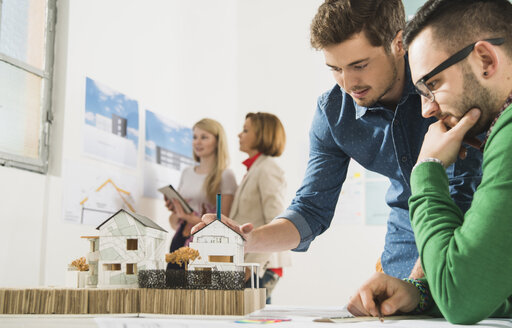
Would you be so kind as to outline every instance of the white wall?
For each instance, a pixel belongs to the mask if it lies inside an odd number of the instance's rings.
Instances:
[[[278,114],[285,126],[288,140],[285,152],[279,162],[285,168],[288,185],[288,201],[292,198],[302,179],[307,159],[308,132],[318,95],[332,86],[333,81],[321,55],[310,48],[308,28],[321,0],[198,0],[194,1],[160,0],[142,1],[130,0],[59,0],[53,98],[54,123],[51,141],[50,171],[46,176],[0,167],[0,193],[3,205],[0,209],[0,280],[4,286],[62,285],[66,264],[88,251],[88,242],[80,239],[81,235],[97,234],[93,227],[65,223],[62,218],[63,166],[66,161],[76,161],[102,168],[119,170],[125,174],[142,177],[144,123],[139,128],[139,166],[135,169],[128,169],[99,162],[82,155],[81,130],[84,122],[85,76],[89,76],[139,101],[141,116],[146,108],[190,125],[205,116],[220,120],[231,138],[229,146],[234,169],[240,181],[245,169],[240,163],[245,157],[238,149],[237,136],[247,111],[266,111]],[[362,281],[369,277],[383,245],[385,227],[370,227],[363,225],[345,225],[334,222],[332,227],[312,244],[309,253],[293,253],[294,266],[285,271],[285,276],[275,289],[274,304],[319,305],[342,305]],[[155,219],[164,227],[168,227],[166,210],[161,201],[143,198],[138,204],[141,213]]]
[[[41,263],[41,243],[45,230],[45,226],[42,213],[45,211],[46,177],[41,175],[10,168],[0,167],[0,181],[2,181],[0,189],[0,197],[2,206],[0,208],[0,281],[2,286],[32,286],[37,285]]]

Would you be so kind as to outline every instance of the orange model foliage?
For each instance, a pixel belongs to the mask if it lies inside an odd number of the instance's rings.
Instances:
[[[80,271],[87,271],[89,270],[89,266],[86,262],[85,256],[75,260],[71,263],[71,266],[75,267]]]
[[[181,267],[183,263],[185,265],[185,269],[186,271],[189,263],[189,262],[194,260],[198,258],[200,259],[200,256],[198,251],[189,247],[182,247],[172,253],[171,253],[166,254],[166,262],[171,263],[175,263],[179,265]]]

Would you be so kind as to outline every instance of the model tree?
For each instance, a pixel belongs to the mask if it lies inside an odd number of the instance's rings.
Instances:
[[[79,271],[87,271],[89,270],[89,266],[86,262],[86,258],[85,257],[81,257],[81,258],[74,260],[70,265],[70,267],[72,267]]]
[[[188,264],[198,258],[200,259],[200,256],[198,251],[189,247],[182,247],[172,253],[168,254],[166,254],[166,262],[171,263],[175,263],[179,265],[181,267],[183,263],[185,266],[185,270],[187,270]]]

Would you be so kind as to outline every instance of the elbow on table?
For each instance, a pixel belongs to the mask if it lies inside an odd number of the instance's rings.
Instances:
[[[472,314],[465,313],[467,314],[458,314],[454,315],[448,314],[450,315],[444,315],[447,321],[448,321],[453,324],[468,325],[472,325],[486,318],[476,318],[471,315]]]
[[[468,325],[475,324],[480,321],[487,318],[489,315],[482,313],[484,312],[473,304],[472,306],[463,301],[459,302],[451,300],[445,304],[437,304],[440,311],[447,321],[453,324],[457,324]]]

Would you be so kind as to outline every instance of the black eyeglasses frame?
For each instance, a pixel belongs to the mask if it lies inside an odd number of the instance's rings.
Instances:
[[[465,47],[444,61],[427,74],[425,75],[415,83],[415,88],[418,93],[428,99],[432,102],[436,101],[435,100],[435,96],[426,84],[426,82],[434,76],[451,66],[461,61],[467,57],[473,51],[474,47],[480,40]],[[490,43],[494,45],[499,45],[504,44],[505,38],[492,38],[482,40]]]

